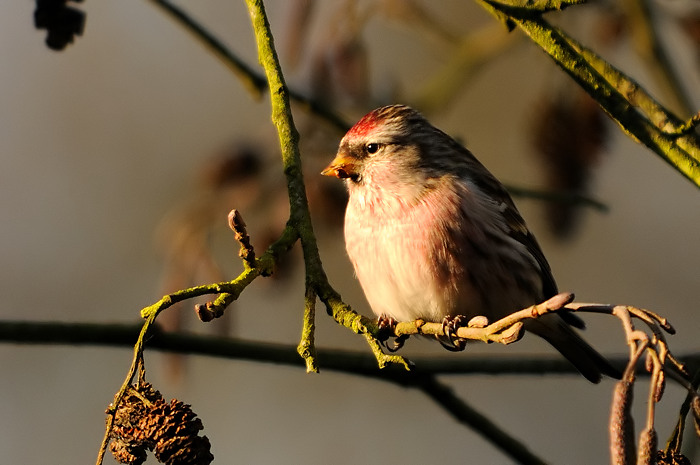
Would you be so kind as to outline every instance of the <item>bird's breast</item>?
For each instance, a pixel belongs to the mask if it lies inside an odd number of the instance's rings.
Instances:
[[[421,318],[431,321],[441,321],[446,315],[455,313],[467,285],[460,273],[454,250],[450,247],[449,224],[453,222],[459,208],[459,201],[448,192],[430,191],[407,202],[404,197],[390,196],[367,189],[359,192],[351,192],[346,214],[345,227],[346,246],[348,254],[367,299],[375,314],[391,316],[401,321],[405,321]]]

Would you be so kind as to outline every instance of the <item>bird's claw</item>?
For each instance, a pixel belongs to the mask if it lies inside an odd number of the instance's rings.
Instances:
[[[456,316],[446,316],[442,323],[442,327],[444,336],[437,336],[437,339],[444,348],[454,352],[463,351],[466,347],[466,339],[459,338],[456,331],[461,327],[466,326],[466,317],[459,315]]]
[[[378,317],[377,323],[379,331],[377,336],[380,341],[385,341],[394,334],[395,329],[398,322],[392,317],[386,315],[382,315]]]
[[[394,335],[397,323],[397,320],[386,315],[382,315],[378,317],[378,322],[377,322],[379,330],[377,338],[382,345],[390,352],[395,352],[402,348],[409,335],[403,335],[396,337],[392,343],[389,343],[389,339]]]

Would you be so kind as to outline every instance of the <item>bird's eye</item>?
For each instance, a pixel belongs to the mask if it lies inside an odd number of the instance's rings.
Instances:
[[[368,154],[374,154],[379,151],[380,145],[381,144],[375,143],[370,143],[366,145],[366,150]]]

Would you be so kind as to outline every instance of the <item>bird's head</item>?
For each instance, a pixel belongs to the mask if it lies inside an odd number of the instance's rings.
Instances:
[[[393,105],[379,108],[367,114],[354,125],[341,140],[338,152],[332,162],[320,174],[348,180],[348,185],[372,183],[398,183],[411,181],[420,160],[420,129],[430,125],[418,112],[404,105]]]

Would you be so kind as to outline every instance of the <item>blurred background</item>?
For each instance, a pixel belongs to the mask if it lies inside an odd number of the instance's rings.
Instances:
[[[44,46],[46,32],[33,28],[34,2],[4,2],[0,7],[0,291],[2,319],[137,323],[139,309],[182,287],[233,278],[239,271],[238,247],[225,223],[230,208],[240,209],[258,251],[279,235],[288,214],[276,134],[270,122],[269,97],[254,98],[235,75],[156,5],[144,0],[73,4],[87,14],[84,34],[59,53]],[[574,192],[605,203],[608,213],[517,197],[516,201],[550,261],[561,290],[575,292],[579,301],[628,304],[651,309],[669,318],[679,332],[669,342],[676,355],[698,350],[700,191],[643,146],[635,144],[593,106],[547,56],[516,31],[510,34],[475,3],[459,1],[330,1],[271,1],[265,2],[289,85],[333,108],[350,123],[378,105],[400,102],[416,106],[437,126],[465,143],[497,177],[512,187]],[[327,372],[308,376],[303,369],[200,357],[176,357],[146,350],[147,377],[168,398],[189,402],[202,420],[217,463],[508,463],[512,462],[473,431],[463,428],[419,393],[374,380]],[[1,344],[0,349],[0,450],[5,463],[93,463],[104,431],[104,415],[131,362],[131,349]],[[581,377],[454,376],[441,378],[466,400],[550,463],[585,464],[609,462],[607,423],[613,384],[609,379],[594,387]],[[655,63],[639,48],[635,13],[614,2],[598,2],[553,15],[552,20],[632,76],[677,113],[700,108],[700,12],[695,1],[661,0],[650,3],[662,46],[669,51],[673,74],[681,78],[680,92],[670,92]],[[162,315],[167,328],[297,344],[303,309],[303,275],[298,245],[273,279],[258,279],[221,319],[205,325],[197,320],[190,304]],[[294,111],[321,255],[332,284],[358,312],[370,314],[345,255],[341,230],[344,196],[341,183],[317,175],[332,157],[343,132],[296,105]],[[256,70],[257,55],[245,2],[200,1],[178,3]],[[467,357],[554,352],[544,342],[529,337],[512,347],[472,345],[464,353],[448,354],[428,342],[410,340],[404,353]],[[617,320],[587,315],[586,339],[605,354],[625,354],[627,349]],[[317,345],[367,352],[366,342],[333,322],[319,306]],[[671,384],[657,414],[660,446],[671,432],[683,393]],[[647,388],[643,382],[635,408],[642,422]],[[698,459],[697,440],[688,457]]]

